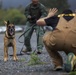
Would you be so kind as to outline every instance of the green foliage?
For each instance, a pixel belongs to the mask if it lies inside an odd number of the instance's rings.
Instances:
[[[6,11],[4,10],[0,10],[0,25],[1,25],[5,24],[3,22],[5,19],[7,21],[8,20],[13,23],[16,24],[25,24],[26,20],[26,19],[25,15],[18,10],[16,9],[11,9],[7,10]]]
[[[69,75],[76,75],[76,71],[72,72],[71,71]]]
[[[7,11],[7,15],[5,16],[5,20],[9,20],[13,23],[18,24],[25,24],[25,15],[24,15],[19,11],[16,9],[11,9]]]
[[[29,63],[28,61],[28,65],[32,65],[43,64],[43,63],[40,59],[37,54],[36,55],[34,51],[32,54],[31,52],[31,57]]]
[[[5,24],[3,23],[4,19],[5,15],[6,17],[6,12],[5,11],[1,9],[0,12],[0,25],[1,25]]]

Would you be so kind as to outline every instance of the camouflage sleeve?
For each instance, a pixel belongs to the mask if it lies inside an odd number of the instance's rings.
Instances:
[[[47,16],[47,12],[46,8],[42,3],[41,6],[41,15],[42,13],[41,18]]]
[[[30,14],[29,10],[30,6],[29,4],[25,9],[24,15],[25,15],[27,19]]]

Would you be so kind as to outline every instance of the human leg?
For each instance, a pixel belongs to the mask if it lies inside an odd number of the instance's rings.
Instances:
[[[63,61],[62,58],[56,49],[54,49],[54,44],[51,43],[51,41],[53,38],[51,40],[51,34],[52,36],[51,32],[46,32],[48,33],[44,35],[43,40],[45,46],[47,51],[48,51],[49,54],[52,59],[53,63],[55,67],[55,70],[61,70],[63,65]]]
[[[44,34],[44,31],[42,27],[38,26],[36,26],[35,31],[36,29],[37,41],[37,51],[38,49],[37,53],[40,54],[41,54],[43,47],[43,43],[42,38]]]
[[[26,46],[26,50],[24,50],[25,52],[30,51],[31,51],[31,47],[30,40],[33,32],[33,28],[30,28],[33,26],[29,23],[26,23],[25,33],[26,32],[24,35],[24,45]]]

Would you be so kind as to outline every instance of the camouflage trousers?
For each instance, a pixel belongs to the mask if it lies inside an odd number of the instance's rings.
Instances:
[[[44,34],[43,28],[35,24],[32,24],[28,22],[26,23],[26,28],[25,28],[25,31],[28,31],[25,33],[25,35],[24,35],[24,44],[26,47],[27,50],[33,49],[31,48],[31,43],[30,44],[31,37],[35,29],[36,35],[37,36],[37,50],[42,50],[43,47],[43,41],[42,41],[42,38]],[[34,26],[33,25],[34,25]],[[32,26],[33,26],[33,27]],[[28,29],[29,29],[29,30]],[[32,42],[33,43],[33,42]]]

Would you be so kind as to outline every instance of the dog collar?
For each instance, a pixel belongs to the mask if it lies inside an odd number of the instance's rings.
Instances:
[[[14,37],[15,36],[10,37],[12,36],[7,36],[7,32],[5,32],[5,37],[7,37],[9,39],[13,39]]]

